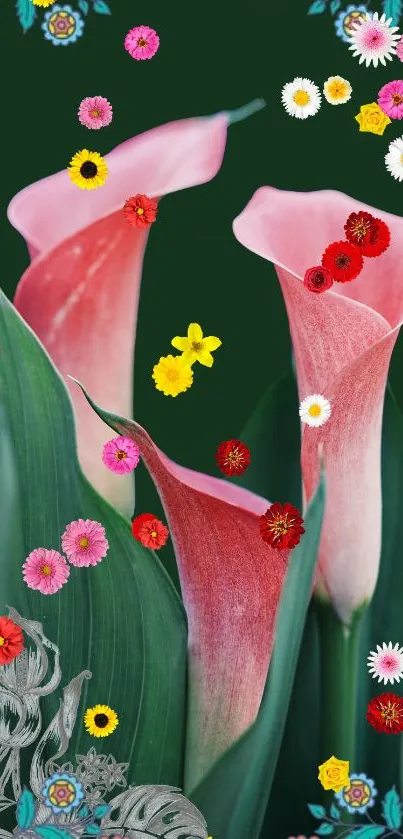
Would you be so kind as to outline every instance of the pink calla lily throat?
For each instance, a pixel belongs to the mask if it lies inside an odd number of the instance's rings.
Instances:
[[[256,717],[264,690],[274,639],[275,620],[290,553],[276,550],[263,541],[259,532],[259,518],[267,509],[269,502],[255,494],[219,479],[187,469],[171,461],[153,442],[145,430],[137,423],[104,413],[91,401],[98,413],[120,434],[131,437],[139,445],[140,453],[160,496],[175,549],[182,593],[188,619],[189,684],[185,784],[188,791],[197,784],[219,756],[249,727]]]
[[[403,317],[403,283],[399,268],[403,255],[403,220],[366,206],[338,192],[294,193],[266,187],[259,189],[234,223],[234,235],[245,247],[274,263],[286,304],[296,363],[300,400],[313,393],[321,393],[332,403],[331,419],[321,428],[303,427],[301,459],[305,499],[309,502],[319,481],[318,446],[322,444],[327,483],[327,500],[319,554],[318,589],[330,598],[341,620],[348,625],[355,610],[372,597],[378,576],[381,545],[381,437],[384,396],[390,359]],[[365,209],[385,221],[391,232],[391,246],[381,257],[365,259],[362,273],[352,282],[333,285],[331,290],[319,295],[308,292],[302,281],[306,269],[320,263],[322,254],[329,243],[344,239],[344,225],[350,212]]]
[[[83,191],[72,184],[66,169],[24,189],[13,198],[8,209],[9,220],[26,240],[32,260],[16,291],[15,306],[40,339],[63,376],[70,374],[85,380],[95,399],[123,415],[132,414],[133,360],[142,266],[148,231],[132,228],[124,218],[122,210],[127,198],[138,193],[160,198],[166,194],[209,181],[220,170],[225,148],[228,123],[259,109],[264,103],[255,101],[244,112],[181,120],[150,130],[123,143],[106,156],[109,173],[105,185],[95,191]],[[100,457],[102,447],[109,437],[106,428],[90,409],[81,393],[69,385],[75,408],[80,460],[85,473],[100,493],[127,514],[133,511],[133,476],[116,476],[105,468]]]

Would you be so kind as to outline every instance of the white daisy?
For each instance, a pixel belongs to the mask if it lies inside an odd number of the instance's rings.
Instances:
[[[331,404],[321,395],[315,394],[305,398],[301,403],[299,407],[299,414],[302,422],[312,427],[318,427],[323,425],[330,418],[331,412]]]
[[[360,19],[355,25],[353,33],[349,40],[351,45],[348,49],[353,50],[353,56],[360,56],[359,64],[365,62],[367,68],[372,62],[375,68],[378,66],[378,61],[386,67],[386,59],[391,60],[396,53],[396,43],[400,40],[400,35],[396,26],[390,26],[392,18],[386,19],[385,13],[379,18],[377,12],[372,13],[366,13],[365,17]]]
[[[321,95],[318,87],[311,81],[305,78],[298,77],[283,86],[281,96],[282,102],[288,114],[299,119],[303,119],[316,114],[321,105]]]
[[[396,139],[389,144],[388,152],[385,156],[385,161],[386,167],[392,176],[397,180],[402,181],[403,179],[403,136]]]
[[[377,645],[377,652],[372,651],[368,657],[368,668],[374,679],[378,677],[378,682],[382,682],[386,685],[389,682],[394,683],[394,681],[399,682],[403,675],[403,647],[399,647],[397,642],[393,647],[390,641],[388,645],[384,642],[382,646]]]

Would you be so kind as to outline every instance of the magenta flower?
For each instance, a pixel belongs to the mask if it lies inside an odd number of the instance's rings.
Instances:
[[[396,49],[396,54],[398,58],[402,61],[403,61],[403,37],[402,37],[397,44]]]
[[[139,448],[135,442],[129,438],[124,436],[119,436],[105,443],[102,454],[102,461],[110,470],[118,474],[125,474],[131,472],[137,467],[140,457]]]
[[[379,90],[378,97],[378,104],[383,112],[393,119],[403,119],[403,80],[395,80],[386,84]]]
[[[106,556],[109,546],[105,533],[105,529],[102,525],[95,521],[79,519],[67,525],[66,529],[62,537],[62,548],[66,555],[70,563],[78,567],[84,567],[93,566],[100,562],[102,558]]]
[[[130,30],[126,35],[124,43],[125,48],[134,59],[139,60],[151,59],[155,55],[158,50],[160,41],[159,37],[155,30],[147,26],[137,26]]]
[[[78,115],[80,123],[89,129],[93,129],[97,130],[108,125],[112,122],[113,114],[113,110],[111,105],[107,99],[101,96],[87,97],[82,100],[79,107]]]
[[[43,548],[37,548],[30,553],[23,565],[23,578],[29,588],[40,591],[43,594],[48,595],[56,593],[67,581],[70,573],[70,569],[65,559],[60,553],[55,550],[50,550]]]

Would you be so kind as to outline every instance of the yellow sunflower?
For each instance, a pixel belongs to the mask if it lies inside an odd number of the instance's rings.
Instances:
[[[33,4],[36,6],[45,7],[45,8],[49,6],[54,4],[57,0],[32,0]]]
[[[87,709],[84,718],[85,727],[88,733],[96,737],[105,737],[110,735],[115,730],[119,723],[119,722],[116,712],[108,706],[99,704],[91,708]]]
[[[100,154],[83,149],[75,154],[70,163],[68,170],[71,179],[73,183],[82,189],[94,189],[104,184],[108,174],[108,170],[106,162]]]

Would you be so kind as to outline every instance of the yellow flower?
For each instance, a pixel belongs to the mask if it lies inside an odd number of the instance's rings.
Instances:
[[[99,704],[87,710],[84,717],[85,727],[88,733],[96,737],[105,737],[111,734],[116,728],[119,722],[116,712],[108,706]]]
[[[53,5],[56,0],[32,0],[33,4],[37,6],[43,7],[47,7],[51,5]]]
[[[355,118],[360,127],[360,132],[370,132],[380,136],[383,135],[385,128],[391,123],[391,119],[384,113],[376,102],[375,102],[361,106],[359,114]]]
[[[166,357],[161,357],[158,364],[154,365],[152,376],[155,382],[156,389],[162,391],[164,395],[174,397],[190,388],[193,383],[193,372],[189,364],[185,361],[183,356],[175,356],[169,355]]]
[[[350,99],[352,91],[351,83],[339,76],[334,76],[328,78],[324,85],[323,93],[328,103],[333,105],[344,104]]]
[[[177,336],[172,339],[171,344],[183,353],[183,359],[192,366],[198,360],[203,366],[212,367],[214,359],[210,353],[221,346],[221,340],[214,336],[204,337],[200,325],[196,323],[191,323],[188,328],[188,332],[187,337],[181,337]]]
[[[73,183],[82,189],[94,189],[104,184],[108,174],[108,170],[106,162],[100,154],[83,149],[75,154],[71,160],[68,172]]]
[[[336,793],[350,784],[349,773],[349,761],[341,760],[332,755],[328,760],[318,767],[319,771],[318,778],[325,790],[333,789]]]

